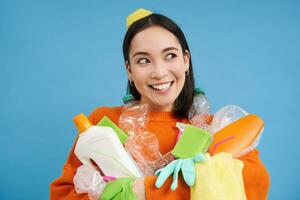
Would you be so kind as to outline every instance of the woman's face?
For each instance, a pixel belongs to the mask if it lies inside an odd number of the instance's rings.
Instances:
[[[126,63],[129,80],[133,81],[136,88],[141,95],[141,103],[147,103],[152,110],[167,111],[171,111],[174,103],[176,99],[179,95],[183,87],[185,80],[185,71],[187,71],[189,67],[189,58],[190,60],[189,52],[183,52],[177,37],[167,30],[159,26],[152,26],[142,31],[137,33],[133,38],[130,45],[129,54],[130,64]]]

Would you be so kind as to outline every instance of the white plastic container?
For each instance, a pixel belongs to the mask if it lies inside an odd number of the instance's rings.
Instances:
[[[75,148],[75,154],[82,163],[93,167],[92,160],[100,167],[104,174],[108,176],[121,177],[135,177],[133,178],[143,177],[141,172],[129,154],[125,150],[113,129],[109,127],[93,126],[84,115],[85,114],[80,114],[73,119],[78,129],[80,134]]]

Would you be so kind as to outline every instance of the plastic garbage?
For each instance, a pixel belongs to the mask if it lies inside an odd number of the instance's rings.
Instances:
[[[220,130],[213,135],[213,140],[208,152],[212,155],[222,152],[230,153],[234,157],[238,157],[252,150],[256,147],[258,143],[264,127],[264,121],[256,115],[252,114],[248,114],[248,115],[241,118],[231,123]]]
[[[105,175],[116,177],[133,177],[135,178],[143,176],[141,172],[136,165],[134,161],[127,152],[126,152],[117,135],[112,128],[108,127],[95,126],[91,125],[91,124],[84,114],[81,114],[74,117],[74,121],[80,133],[76,145],[74,152],[80,161],[84,164],[93,167],[92,159],[101,169]]]
[[[73,179],[75,190],[78,193],[88,193],[89,199],[92,200],[98,200],[103,190],[106,185],[106,183],[103,178],[97,170],[93,167],[86,165],[81,165],[81,166],[77,168],[77,171]]]
[[[208,99],[205,95],[205,93],[202,89],[198,88],[197,87],[194,91],[194,94],[193,103],[190,109],[188,116],[189,121],[192,125],[196,126],[205,130],[209,127],[210,113],[210,105]]]
[[[122,99],[125,104],[122,109],[122,113],[119,118],[119,127],[129,135],[132,133],[130,132],[135,132],[140,130],[144,130],[147,124],[148,120],[148,105],[146,104],[140,104],[140,102],[139,101],[135,101],[132,95],[127,95]]]
[[[119,125],[121,129],[128,133],[129,137],[127,139],[125,143],[125,148],[131,155],[134,159],[144,175],[154,175],[155,171],[160,168],[166,164],[165,158],[161,154],[159,150],[159,142],[155,134],[144,130],[148,120],[148,104],[142,104],[138,101],[134,101],[132,95],[128,95],[124,97],[124,102],[126,103],[123,108],[121,115],[119,119]]]
[[[217,111],[215,114],[208,130],[213,134],[214,134],[226,126],[243,117],[249,114],[244,110],[238,106],[234,105],[226,105]]]
[[[122,144],[126,144],[125,143],[128,137],[128,135],[121,129],[111,120],[106,116],[102,116],[104,117],[97,123],[97,126],[103,126],[110,127],[114,130]]]

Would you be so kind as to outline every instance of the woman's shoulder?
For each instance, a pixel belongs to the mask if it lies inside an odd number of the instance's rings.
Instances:
[[[119,117],[122,111],[122,107],[124,106],[119,106],[111,107],[106,106],[102,107],[98,107],[93,110],[90,115],[89,118],[92,123],[92,124],[96,124],[105,116],[107,117],[116,123],[118,123]]]

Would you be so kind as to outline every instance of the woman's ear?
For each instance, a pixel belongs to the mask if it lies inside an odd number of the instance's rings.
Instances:
[[[131,81],[132,81],[131,77],[132,79],[132,73],[130,65],[128,61],[125,62],[125,63],[127,75],[128,75],[128,79]]]
[[[184,55],[184,64],[186,71],[189,71],[190,58],[190,54],[188,50],[185,50]]]

